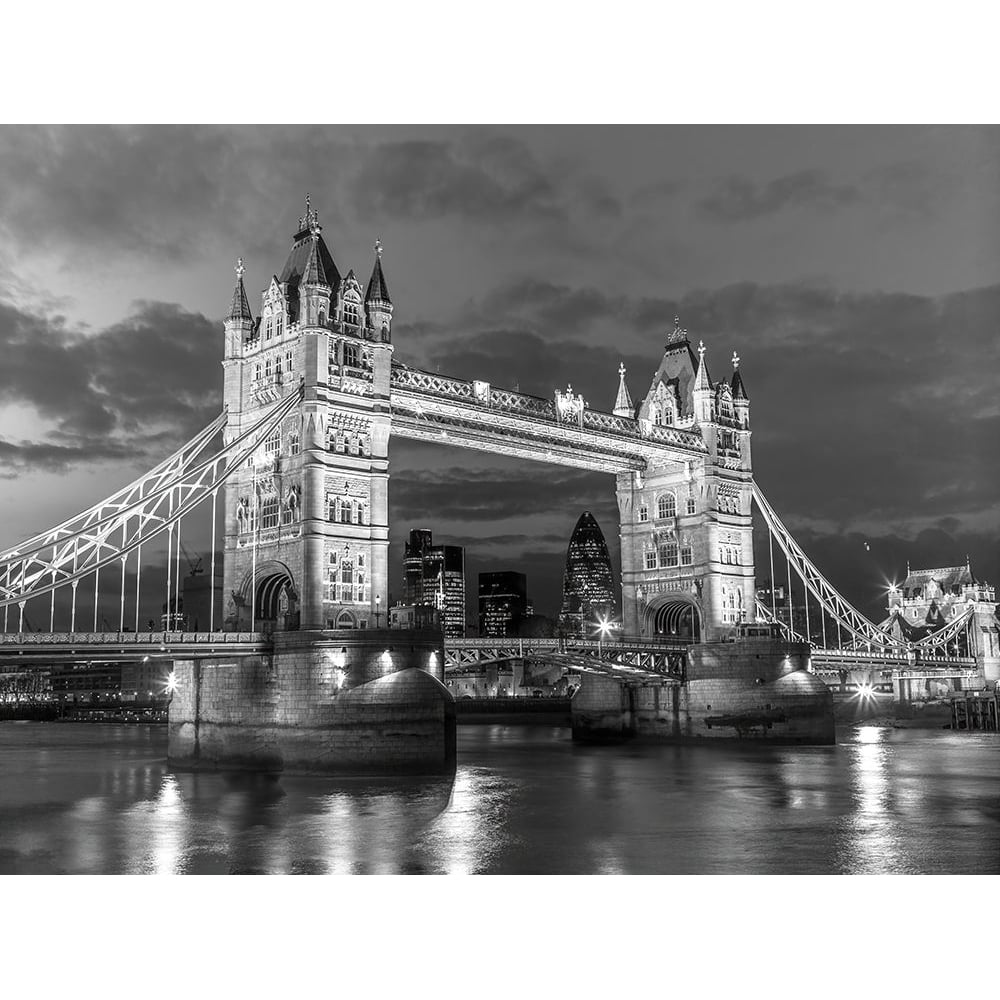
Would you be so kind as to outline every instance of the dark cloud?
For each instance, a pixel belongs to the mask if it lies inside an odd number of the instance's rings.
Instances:
[[[158,459],[213,418],[221,403],[220,370],[222,339],[220,327],[203,316],[166,303],[137,302],[130,317],[104,330],[86,333],[69,327],[62,318],[30,313],[0,301],[0,347],[7,361],[0,370],[0,402],[27,405],[52,426],[48,441],[5,443],[12,471],[21,472],[31,468],[54,470],[89,462],[126,458],[138,460],[150,452]]]
[[[514,138],[496,134],[473,134],[457,140],[382,142],[369,147],[349,188],[356,209],[364,214],[422,220],[452,216],[474,222],[489,221],[493,223],[565,220],[572,205],[597,216],[620,215],[620,203],[599,178],[558,173],[532,153],[528,146]]]
[[[532,463],[519,473],[500,468],[481,468],[458,466],[427,470],[416,470],[394,477],[390,497],[393,522],[416,525],[431,516],[435,521],[447,523],[494,521],[564,510],[568,502],[582,508],[590,504],[606,503],[614,498],[614,480],[611,476],[566,468],[546,468],[544,481],[541,485]]]
[[[822,170],[808,169],[785,175],[764,183],[759,183],[744,177],[735,176],[727,178],[715,191],[700,200],[697,206],[702,217],[717,222],[741,222],[774,214],[788,208],[808,207],[824,210],[839,208],[859,201],[862,193],[854,186],[832,182]]]

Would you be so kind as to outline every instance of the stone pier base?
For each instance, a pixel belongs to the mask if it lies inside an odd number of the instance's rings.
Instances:
[[[637,738],[674,741],[727,739],[820,745],[835,743],[833,696],[822,680],[807,670],[808,646],[787,644],[776,639],[742,639],[735,641],[702,644],[691,647],[685,679],[666,678],[661,682],[641,682],[585,673],[571,703],[573,738],[582,741],[601,741]]]
[[[274,655],[175,662],[177,686],[169,711],[168,760],[172,766],[189,769],[316,772],[364,775],[386,773],[447,773],[455,767],[455,715],[453,698],[436,675],[444,668],[440,632],[366,631],[287,632],[275,636]]]

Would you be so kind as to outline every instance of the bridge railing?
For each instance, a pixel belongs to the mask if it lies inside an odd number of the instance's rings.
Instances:
[[[626,635],[607,639],[590,639],[567,637],[481,637],[462,639],[445,639],[445,650],[457,648],[486,649],[499,647],[508,648],[519,648],[529,651],[533,649],[573,649],[606,650],[636,648],[659,650],[687,650],[691,643],[674,640],[653,639],[643,636],[630,636]]]
[[[266,642],[266,635],[257,632],[52,632],[12,632],[0,634],[0,645],[66,645],[70,646],[89,645],[110,645],[121,646],[130,645],[153,646],[250,644]]]

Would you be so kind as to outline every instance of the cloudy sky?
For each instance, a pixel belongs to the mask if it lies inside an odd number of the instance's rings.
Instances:
[[[1000,423],[1000,130],[983,128],[773,127],[370,128],[352,127],[0,128],[0,543],[9,544],[82,508],[150,466],[212,417],[221,405],[221,319],[231,297],[234,258],[244,256],[252,305],[283,262],[308,190],[339,268],[367,276],[375,236],[385,244],[384,266],[393,300],[396,356],[407,363],[547,396],[570,380],[595,408],[612,408],[621,360],[634,398],[644,396],[675,314],[707,347],[710,370],[721,375],[737,350],[751,401],[755,474],[766,496],[830,579],[871,615],[879,612],[883,583],[913,566],[956,564],[970,554],[979,576],[1000,577],[997,452]],[[613,478],[399,441],[391,445],[392,566],[399,570],[402,537],[410,526],[430,527],[437,539],[467,545],[471,592],[480,569],[525,570],[538,611],[555,612],[566,543],[580,511],[593,510],[618,558]]]

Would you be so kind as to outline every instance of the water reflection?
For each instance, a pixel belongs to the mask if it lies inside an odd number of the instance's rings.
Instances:
[[[863,872],[1000,870],[1000,813],[994,792],[1000,772],[1000,738],[866,728],[844,731],[838,747],[654,746],[584,747],[573,745],[563,729],[547,727],[472,727],[459,730],[460,765],[454,778],[350,780],[282,776],[280,780],[231,775],[174,773],[165,767],[162,731],[93,726],[35,726],[20,733],[0,725],[0,753],[9,764],[0,774],[0,872],[289,873],[662,872]]]
[[[888,740],[895,730],[882,726],[863,726],[853,730],[854,743],[844,748],[848,753],[854,807],[845,819],[842,833],[838,840],[841,867],[843,871],[867,874],[915,872],[916,868],[909,860],[901,837],[895,799],[896,792],[891,773],[894,751]]]

